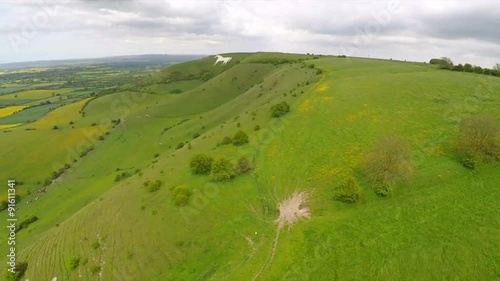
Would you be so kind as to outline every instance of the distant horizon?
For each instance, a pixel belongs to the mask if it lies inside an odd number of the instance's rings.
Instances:
[[[138,54],[124,54],[104,56],[94,57],[86,57],[51,59],[30,60],[24,61],[0,62],[0,66],[6,66],[18,64],[43,63],[71,61],[100,60],[110,58],[130,57],[147,56],[200,56],[200,57],[213,55],[212,54],[190,53],[140,53]],[[301,54],[308,54],[328,56],[338,56],[344,54],[329,54],[305,52],[302,53],[298,52],[283,52],[273,50],[275,51],[234,51],[214,53],[215,54],[245,53],[278,53]],[[385,60],[390,60],[406,62],[427,63],[434,58],[441,58],[439,57],[428,58],[427,60],[413,60],[396,58],[378,57],[352,56],[347,56],[347,57],[364,59]],[[476,64],[469,62],[461,62],[453,61],[453,65],[464,64],[469,63],[474,66],[481,66],[482,68],[486,68],[493,69],[495,62],[492,62],[492,66],[484,66]],[[22,66],[21,68],[31,66]],[[7,68],[2,70],[8,70]]]
[[[467,63],[491,69],[500,59],[500,38],[497,30],[500,20],[496,11],[500,10],[500,2],[486,1],[370,1],[361,3],[349,1],[294,1],[292,5],[285,1],[177,1],[173,0],[159,1],[136,0],[122,1],[56,1],[40,1],[35,5],[29,1],[5,1],[0,4],[0,64],[6,63],[74,59],[84,59],[141,54],[173,54],[228,53],[236,50],[247,52],[278,50],[287,53],[315,53],[329,55],[346,55],[352,57],[383,58],[412,61],[428,61],[432,58],[449,57],[454,63]]]

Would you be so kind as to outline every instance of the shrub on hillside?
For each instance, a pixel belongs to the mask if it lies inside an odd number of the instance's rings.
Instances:
[[[224,137],[222,141],[218,144],[221,145],[227,145],[232,143],[233,141],[231,137],[226,137],[228,136]]]
[[[184,147],[184,143],[182,142],[178,144],[176,148],[176,149],[180,149]]]
[[[364,170],[367,177],[372,184],[375,191],[378,195],[382,195],[387,192],[388,195],[393,186],[398,183],[407,179],[412,173],[413,169],[409,159],[410,157],[410,152],[407,145],[400,137],[392,135],[380,138],[369,152],[365,156]]]
[[[242,174],[246,173],[252,169],[252,167],[251,163],[247,158],[243,157],[239,159],[236,165],[236,169],[235,169],[237,174]]]
[[[71,271],[75,269],[79,266],[80,262],[80,258],[78,257],[72,257],[66,260],[66,265],[67,269]]]
[[[213,158],[204,154],[198,154],[193,156],[190,163],[190,167],[193,174],[208,174],[210,173],[213,161]]]
[[[338,186],[334,188],[335,199],[346,202],[355,202],[359,200],[361,194],[361,190],[358,183],[352,178],[348,178],[345,183]]]
[[[6,271],[3,280],[10,281],[20,281],[21,279],[24,275],[27,269],[28,265],[28,263],[26,262],[17,262],[15,267],[14,272]]]
[[[237,146],[240,146],[245,144],[249,142],[249,140],[248,136],[244,131],[240,130],[234,135],[233,140],[233,144]]]
[[[131,173],[127,172],[124,172],[117,174],[115,177],[114,181],[117,182],[121,181],[122,180],[131,176]]]
[[[17,227],[15,231],[16,233],[23,229],[28,227],[31,224],[35,222],[39,219],[37,216],[30,216],[30,217],[22,221]]]
[[[187,186],[183,185],[174,188],[173,193],[174,202],[175,206],[179,207],[187,205],[191,196],[192,196],[192,191]]]
[[[148,180],[144,182],[143,185],[149,192],[154,192],[159,190],[162,185],[162,181],[158,180],[156,180],[153,182],[152,182],[149,180]]]
[[[489,116],[478,116],[464,119],[460,126],[458,135],[457,148],[463,165],[468,168],[473,169],[481,162],[487,162],[495,159],[499,159],[500,155],[500,127],[496,118]]]
[[[284,115],[290,111],[290,107],[288,103],[286,101],[282,101],[284,102],[281,102],[272,106],[271,109],[272,117],[280,117]]]
[[[212,180],[217,181],[227,181],[234,177],[234,173],[235,173],[233,164],[228,160],[224,158],[219,158],[215,160],[214,159],[211,170],[211,176]]]

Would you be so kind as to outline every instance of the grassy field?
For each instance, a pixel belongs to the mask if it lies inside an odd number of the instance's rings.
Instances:
[[[22,220],[36,214],[39,220],[17,233],[19,259],[29,263],[25,278],[32,280],[49,280],[54,277],[64,280],[494,280],[500,279],[500,194],[499,161],[469,171],[460,164],[454,147],[462,118],[486,113],[500,119],[500,79],[474,74],[445,71],[423,64],[376,60],[272,53],[251,54],[226,54],[234,58],[230,65],[214,67],[212,57],[174,65],[155,74],[129,90],[82,100],[54,109],[33,123],[10,129],[0,137],[3,158],[11,160],[1,164],[3,183],[12,177],[25,183],[18,188],[23,197],[16,215]],[[391,133],[400,134],[410,145],[414,174],[408,181],[397,186],[392,197],[384,198],[375,195],[361,168],[363,155],[379,137]],[[234,163],[243,156],[250,159],[254,169],[227,182],[212,182],[208,176],[193,175],[189,168],[190,159],[198,153],[227,158]],[[306,193],[310,218],[297,221],[293,226],[277,227],[278,204],[298,191]],[[362,195],[359,202],[351,205],[334,200],[333,188],[353,176],[361,185]],[[247,132],[250,142],[244,146],[218,145],[225,136],[232,137],[239,129]],[[174,189],[180,185],[192,192],[189,203],[182,207],[174,205]],[[48,186],[43,194],[35,193],[52,172],[66,163],[72,166]],[[284,101],[291,105],[291,112],[279,118],[271,118],[271,106]],[[150,193],[143,183],[161,179],[161,189]],[[1,235],[0,251],[7,252],[5,235]],[[67,266],[70,259],[79,259],[78,267],[72,269]],[[95,148],[85,156],[80,153],[90,147]],[[173,89],[181,89],[183,93],[171,94]],[[7,213],[3,211],[0,218],[7,219]],[[116,180],[124,172],[126,179]]]

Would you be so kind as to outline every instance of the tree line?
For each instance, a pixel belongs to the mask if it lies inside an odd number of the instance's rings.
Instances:
[[[435,58],[431,59],[429,63],[434,65],[438,65],[440,69],[445,69],[454,71],[474,73],[495,76],[500,77],[500,63],[498,63],[491,69],[487,68],[483,68],[479,66],[475,66],[468,63],[455,65],[451,59],[447,57],[442,57],[440,58]]]

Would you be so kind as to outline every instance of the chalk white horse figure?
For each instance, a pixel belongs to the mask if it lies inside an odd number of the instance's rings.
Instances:
[[[222,62],[222,65],[224,65],[228,63],[230,60],[231,62],[232,57],[224,57],[220,55],[216,55],[213,57],[217,59],[213,65],[214,67],[218,62]]]

